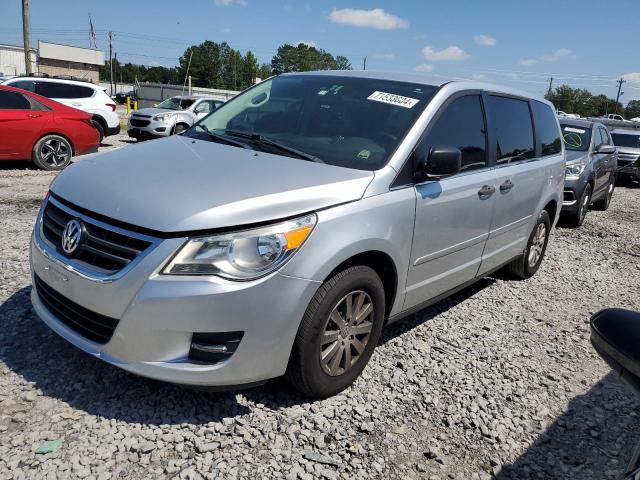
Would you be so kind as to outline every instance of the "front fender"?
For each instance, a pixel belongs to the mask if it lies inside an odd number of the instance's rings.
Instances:
[[[358,254],[373,251],[381,252],[389,256],[394,264],[397,275],[396,281],[397,289],[395,300],[390,312],[391,316],[399,311],[403,303],[413,235],[415,211],[415,193],[414,188],[408,187],[337,206],[317,212],[318,222],[312,233],[300,250],[282,270],[282,274],[323,282],[336,267]]]

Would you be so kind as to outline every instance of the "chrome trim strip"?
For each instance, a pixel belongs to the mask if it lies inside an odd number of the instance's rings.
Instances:
[[[120,228],[94,219],[70,208],[49,196],[43,203],[38,214],[34,230],[34,244],[40,252],[55,264],[85,279],[101,283],[110,283],[121,278],[145,258],[155,247],[162,242],[162,239],[141,234]],[[88,223],[119,234],[140,239],[150,242],[149,246],[123,268],[115,273],[110,274],[106,274],[90,269],[59,253],[49,245],[48,241],[43,238],[43,217],[44,211],[49,202],[67,213]]]

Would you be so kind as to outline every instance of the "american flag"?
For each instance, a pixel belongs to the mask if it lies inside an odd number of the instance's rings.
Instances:
[[[91,46],[91,42],[93,42],[94,49],[95,48],[97,48],[97,39],[96,35],[92,22],[91,18],[89,18],[90,28],[90,48]]]

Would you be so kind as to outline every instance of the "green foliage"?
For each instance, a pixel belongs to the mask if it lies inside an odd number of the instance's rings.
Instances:
[[[273,74],[278,74],[292,72],[318,70],[347,70],[351,69],[351,65],[346,57],[340,56],[335,57],[326,51],[301,43],[295,46],[286,44],[279,47],[277,53],[273,58],[271,64],[271,69]]]
[[[192,78],[192,85],[200,87],[242,90],[252,85],[256,78],[265,79],[273,75],[286,72],[335,69],[339,70],[352,69],[349,60],[343,56],[333,56],[324,50],[302,44],[296,46],[282,45],[272,60],[271,65],[259,65],[256,57],[250,50],[244,55],[232,48],[226,42],[218,43],[208,40],[200,44],[188,47],[180,58],[177,67],[154,66],[150,67],[130,63],[122,64],[114,59],[114,77],[117,82],[127,83],[144,82],[174,84],[182,84],[188,71]],[[109,61],[100,70],[100,79],[107,82],[110,77]]]
[[[584,117],[595,117],[616,112],[615,99],[610,98],[602,94],[595,96],[585,89],[575,89],[565,85],[561,85],[545,95],[545,98],[553,103],[556,109],[569,113],[576,113]],[[625,110],[622,104],[618,103],[617,113],[624,113]]]
[[[640,117],[640,100],[633,100],[629,101],[625,110],[625,118],[629,119],[634,118]]]

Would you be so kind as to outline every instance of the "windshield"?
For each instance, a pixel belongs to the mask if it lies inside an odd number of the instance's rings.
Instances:
[[[156,106],[158,108],[174,110],[183,110],[187,108],[192,105],[195,101],[195,99],[187,98],[176,97],[172,97],[165,100]]]
[[[563,140],[567,150],[580,151],[587,151],[589,147],[591,133],[591,129],[587,127],[580,127],[562,124],[561,125]]]
[[[216,111],[200,122],[209,131],[219,135],[232,135],[235,140],[243,138],[249,147],[286,155],[285,148],[275,149],[273,143],[302,153],[328,164],[363,170],[375,170],[384,166],[437,89],[433,86],[365,78],[319,75],[288,75],[273,78],[259,84],[220,106]],[[191,129],[186,136],[212,139],[201,129]],[[248,135],[239,136],[240,132]]]
[[[630,134],[612,133],[611,135],[615,146],[633,148],[640,148],[640,134]]]

